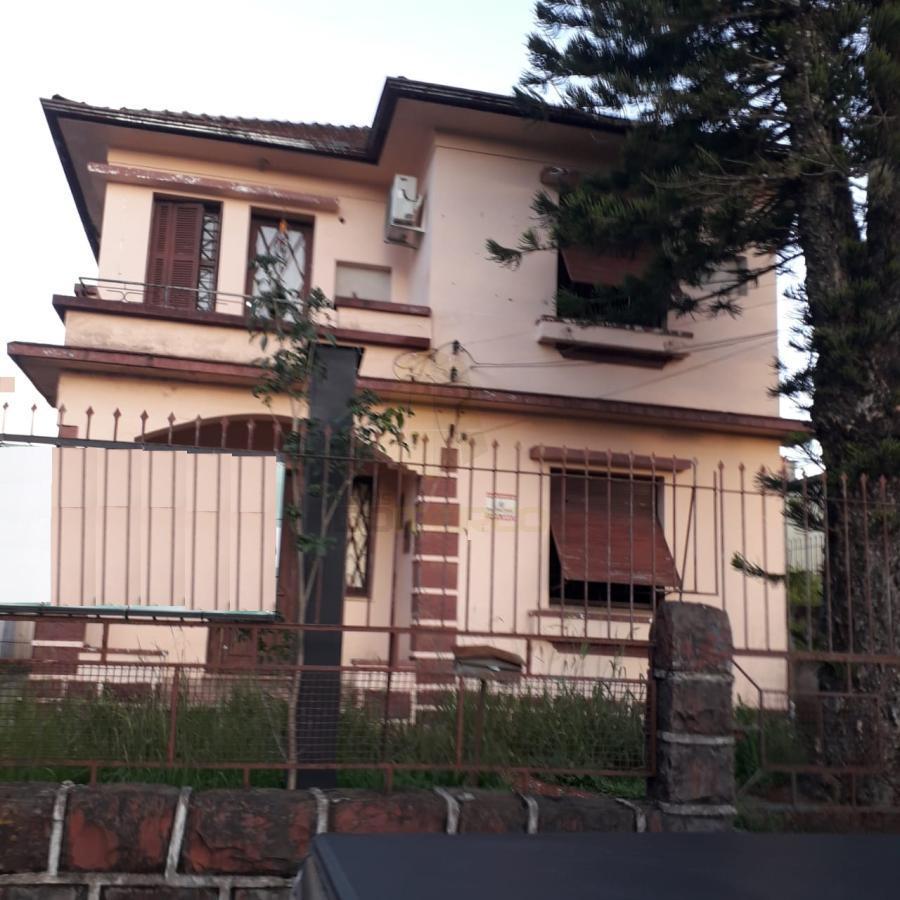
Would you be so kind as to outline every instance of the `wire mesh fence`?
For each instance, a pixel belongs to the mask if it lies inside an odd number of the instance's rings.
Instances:
[[[647,733],[649,696],[644,681],[523,676],[503,683],[456,676],[441,684],[421,684],[409,670],[280,666],[247,671],[212,670],[204,666],[133,663],[66,663],[5,659],[0,662],[0,766],[87,766],[93,771],[110,767],[186,769],[350,769],[530,772],[638,775],[648,772]]]

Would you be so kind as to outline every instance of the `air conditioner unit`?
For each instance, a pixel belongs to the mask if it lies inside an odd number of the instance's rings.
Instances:
[[[417,179],[413,176],[397,174],[394,178],[387,204],[385,230],[385,242],[414,247],[418,246],[424,230],[420,225],[422,207],[424,198],[418,195]]]

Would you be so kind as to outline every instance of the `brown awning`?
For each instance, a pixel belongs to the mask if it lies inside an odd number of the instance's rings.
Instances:
[[[675,563],[658,520],[658,503],[654,500],[657,487],[652,481],[617,477],[608,478],[605,473],[555,473],[551,475],[550,529],[566,581],[669,587],[679,584]]]
[[[575,245],[559,249],[569,276],[573,282],[592,285],[619,285],[627,275],[641,275],[649,262],[649,252],[639,251],[632,255],[626,256],[610,254],[601,254],[585,246]]]

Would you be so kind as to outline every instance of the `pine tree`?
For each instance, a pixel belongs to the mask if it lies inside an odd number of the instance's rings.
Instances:
[[[806,273],[797,294],[804,308],[804,328],[795,340],[809,362],[800,372],[782,373],[781,393],[807,402],[813,433],[821,448],[826,493],[834,499],[847,489],[849,503],[832,507],[826,525],[831,563],[827,590],[831,605],[831,647],[863,653],[896,653],[900,605],[900,179],[900,2],[797,0],[564,0],[536,3],[538,30],[528,38],[530,65],[518,93],[531,104],[562,96],[566,104],[596,115],[618,114],[632,119],[618,167],[602,176],[584,175],[555,198],[545,193],[534,199],[540,227],[528,231],[516,249],[488,243],[494,258],[514,266],[524,252],[581,243],[612,254],[650,247],[654,255],[644,274],[613,288],[596,289],[590,303],[603,315],[627,317],[629,311],[677,311],[686,315],[739,314],[739,295],[735,290],[708,288],[710,273],[751,249],[762,253],[736,278],[747,282],[802,257]],[[856,687],[885,693],[893,764],[900,760],[900,677],[896,669],[869,666],[856,669]],[[866,502],[878,475],[888,476],[879,496],[888,504]]]

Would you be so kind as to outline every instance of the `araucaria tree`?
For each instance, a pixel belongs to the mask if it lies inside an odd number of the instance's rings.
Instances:
[[[620,164],[611,172],[574,179],[558,197],[540,194],[534,202],[539,224],[513,249],[490,244],[495,259],[514,266],[521,253],[552,246],[587,244],[608,253],[651,252],[645,273],[616,287],[596,289],[589,305],[594,315],[627,322],[636,310],[692,314],[739,313],[737,292],[710,286],[710,273],[742,256],[750,262],[735,278],[751,281],[764,272],[802,258],[806,270],[797,292],[806,316],[797,341],[809,362],[800,372],[782,372],[781,393],[806,401],[832,496],[840,496],[845,473],[849,504],[834,507],[828,521],[833,642],[859,652],[895,652],[900,621],[900,333],[900,2],[807,0],[562,0],[536,3],[538,31],[529,37],[530,69],[522,80],[522,95],[564,102],[592,114],[619,114],[635,120],[625,138]],[[896,671],[861,667],[862,686],[887,692],[894,753],[900,743],[900,692]],[[862,504],[868,472],[870,491],[885,474],[884,504]],[[867,549],[862,543],[875,506],[879,517]]]

